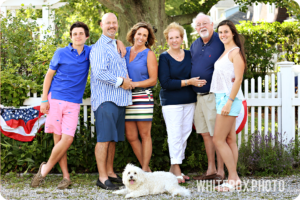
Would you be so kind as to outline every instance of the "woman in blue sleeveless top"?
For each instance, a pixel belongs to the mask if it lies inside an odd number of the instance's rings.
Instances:
[[[158,65],[154,52],[149,49],[154,44],[155,38],[153,30],[150,24],[143,22],[139,22],[131,28],[127,35],[127,39],[133,46],[126,48],[127,54],[125,55],[129,76],[132,80],[132,99],[133,105],[127,106],[125,120],[126,137],[130,144],[144,171],[150,171],[149,164],[152,153],[152,147],[151,130],[153,114],[153,109],[154,103],[151,88],[157,83]],[[138,137],[138,133],[141,135],[142,143]]]

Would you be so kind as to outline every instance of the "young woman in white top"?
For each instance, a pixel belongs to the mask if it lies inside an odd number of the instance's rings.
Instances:
[[[246,60],[243,45],[240,36],[237,31],[235,26],[230,20],[224,20],[219,24],[217,29],[218,31],[220,40],[224,43],[225,51],[215,63],[210,92],[216,93],[216,104],[217,114],[213,139],[214,144],[220,153],[223,160],[228,170],[228,182],[225,183],[215,188],[219,191],[227,191],[240,188],[241,182],[236,170],[238,158],[238,149],[236,143],[235,121],[242,107],[242,101],[243,95],[241,89],[240,89],[243,78],[243,74],[246,66]],[[233,78],[235,82],[231,82]]]

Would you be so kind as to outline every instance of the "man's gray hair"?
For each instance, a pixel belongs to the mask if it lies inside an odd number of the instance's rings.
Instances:
[[[196,20],[197,18],[201,16],[205,16],[209,18],[210,22],[210,24],[213,22],[211,16],[207,15],[202,12],[200,12],[193,20],[192,24],[191,25],[195,30],[196,26],[196,23],[197,25]]]

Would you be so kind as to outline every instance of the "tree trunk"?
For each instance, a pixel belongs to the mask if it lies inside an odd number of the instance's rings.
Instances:
[[[144,21],[150,23],[157,31],[155,35],[157,41],[156,45],[164,45],[166,41],[163,34],[164,29],[172,22],[177,22],[182,25],[189,24],[191,23],[193,18],[197,15],[197,13],[175,16],[170,16],[166,15],[165,10],[165,0],[97,0],[102,4],[109,9],[114,11],[118,13],[118,23],[119,25],[118,38],[127,45],[130,45],[126,40],[126,36],[131,27],[138,22]]]

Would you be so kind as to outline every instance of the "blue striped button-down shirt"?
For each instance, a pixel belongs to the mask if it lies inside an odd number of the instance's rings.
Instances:
[[[92,108],[95,112],[99,106],[104,102],[110,101],[114,103],[118,106],[126,106],[131,104],[131,99],[132,99],[130,90],[125,90],[118,86],[118,77],[125,77],[128,73],[125,58],[122,58],[113,44],[114,40],[104,35],[102,35],[98,41],[93,46],[90,54],[91,72],[91,81],[90,79],[91,87],[91,98]]]

